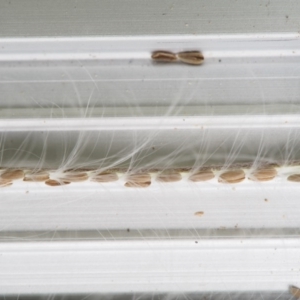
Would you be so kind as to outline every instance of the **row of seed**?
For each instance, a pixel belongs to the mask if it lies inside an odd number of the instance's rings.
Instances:
[[[103,183],[108,182],[113,182],[119,180],[118,172],[106,172],[98,173],[94,171],[84,172],[86,171],[68,171],[59,173],[44,171],[29,171],[8,169],[3,171],[0,175],[0,187],[11,186],[14,180],[22,180],[26,182],[43,182],[49,186],[57,186],[66,185],[75,182],[91,181]],[[222,170],[218,176],[218,182],[232,184],[240,183],[246,179],[246,175],[243,169],[237,169],[235,170],[229,170],[222,172]],[[125,186],[128,187],[147,187],[151,185],[151,174],[144,172],[146,173],[127,174]],[[273,166],[253,171],[248,177],[249,180],[264,182],[274,179],[277,175],[277,171]],[[158,172],[155,178],[157,182],[179,182],[182,178],[182,172],[174,170],[170,171]],[[188,179],[193,182],[201,182],[210,180],[216,177],[215,173],[210,169],[199,171],[191,174]],[[287,176],[287,180],[293,182],[300,182],[300,173]]]

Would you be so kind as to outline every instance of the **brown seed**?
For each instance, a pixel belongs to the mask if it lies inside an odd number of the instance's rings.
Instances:
[[[152,59],[157,62],[173,62],[177,60],[176,54],[172,53],[173,52],[163,51],[156,51],[152,53]]]
[[[151,177],[149,174],[145,173],[141,174],[133,174],[128,176],[127,179],[128,180],[125,184],[126,187],[135,187],[139,188],[140,187],[144,188],[150,186],[151,184]]]
[[[273,179],[277,176],[277,172],[276,169],[272,168],[267,168],[263,169],[259,169],[253,172],[248,178],[248,179],[256,181],[268,181]]]
[[[43,182],[49,179],[49,174],[47,172],[43,171],[37,171],[39,172],[34,172],[26,173],[24,178],[23,181],[30,182]]]
[[[156,177],[156,179],[157,181],[162,182],[176,182],[181,180],[182,178],[181,174],[177,172],[173,171],[166,171],[161,173]]]
[[[245,178],[245,174],[243,170],[230,170],[232,171],[228,171],[221,174],[219,178],[219,182],[222,183],[238,183],[244,180]]]
[[[70,184],[70,182],[64,181],[59,181],[51,179],[47,180],[46,179],[45,184],[46,184],[50,186],[60,186]]]
[[[292,174],[294,175],[290,175],[287,179],[288,181],[295,182],[300,182],[300,174]]]
[[[6,171],[0,175],[0,178],[3,179],[16,180],[25,178],[24,177],[24,172],[21,170],[8,170]]]
[[[119,179],[117,174],[115,173],[103,172],[105,173],[100,173],[93,176],[92,175],[91,181],[102,183],[111,182],[117,181]]]
[[[202,211],[197,211],[199,212],[195,212],[194,215],[200,217],[204,215],[204,212]]]
[[[189,177],[189,180],[195,182],[207,181],[213,179],[215,176],[213,172],[208,170],[204,171],[199,171],[193,174]]]
[[[187,52],[182,52],[178,53],[178,57],[180,61],[187,64],[196,65],[200,65],[204,62],[204,58],[201,52],[197,51],[185,51]]]
[[[291,286],[289,290],[290,290],[290,292],[294,297],[299,298],[300,298],[300,289],[296,287],[292,286]]]
[[[80,182],[85,181],[89,178],[87,173],[83,172],[67,172],[69,173],[64,173],[59,179],[63,181],[72,182]]]

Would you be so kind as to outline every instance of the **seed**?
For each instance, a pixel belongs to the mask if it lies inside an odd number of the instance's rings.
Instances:
[[[296,287],[292,286],[291,286],[289,290],[290,290],[290,292],[294,297],[299,298],[300,298],[300,289]]]
[[[300,174],[292,174],[294,175],[290,175],[287,179],[288,181],[295,182],[300,182]]]
[[[204,215],[204,212],[203,211],[199,211],[194,213],[195,216],[199,216],[200,217]]]
[[[178,57],[181,62],[188,64],[195,65],[199,65],[203,63],[204,62],[204,58],[201,52],[197,51],[185,51],[187,52],[182,52],[178,53]]]
[[[245,178],[245,174],[243,170],[230,170],[232,171],[228,171],[221,174],[219,178],[219,182],[222,183],[238,183],[244,180]]]
[[[103,172],[105,173],[100,173],[93,176],[91,180],[92,181],[102,183],[109,182],[113,182],[118,180],[119,179],[117,174],[115,173]]]
[[[0,178],[0,187],[4,187],[12,185],[12,183],[10,179],[4,179]]]
[[[8,170],[6,171],[0,175],[0,178],[3,179],[16,180],[25,178],[24,177],[24,172],[21,170]]]
[[[213,172],[208,170],[206,171],[199,171],[196,173],[192,174],[189,178],[190,181],[196,182],[207,181],[213,179],[215,176]]]
[[[70,182],[64,181],[59,181],[51,179],[49,179],[45,181],[45,185],[46,184],[50,186],[60,186],[70,184]]]
[[[26,173],[24,178],[23,181],[32,182],[43,182],[49,179],[49,174],[47,172],[43,171],[40,171],[36,172]]]
[[[152,53],[152,59],[157,62],[173,62],[177,60],[176,54],[172,53],[173,52],[163,51],[156,51]]]
[[[266,169],[261,169],[254,171],[248,179],[256,181],[268,181],[273,179],[276,177],[277,173],[276,169],[272,168],[264,168]]]
[[[173,171],[166,171],[161,173],[156,177],[156,179],[157,181],[162,182],[176,182],[181,180],[182,178],[181,174],[177,172]]]
[[[69,173],[65,173],[59,178],[63,181],[72,182],[80,182],[85,181],[89,178],[87,173],[83,172],[67,172]]]
[[[0,184],[0,188],[2,188],[10,186],[14,183],[10,182],[9,183],[3,184],[4,185]]]
[[[151,177],[149,174],[145,173],[141,174],[133,174],[128,176],[127,180],[128,180],[125,184],[126,187],[138,187],[136,188],[143,187],[147,187],[151,185]]]

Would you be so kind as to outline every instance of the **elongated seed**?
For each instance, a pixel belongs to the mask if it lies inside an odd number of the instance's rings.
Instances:
[[[294,286],[291,286],[290,289],[289,288],[291,294],[295,297],[299,299],[300,297],[300,289]]]
[[[243,170],[230,170],[232,171],[228,171],[221,174],[219,178],[219,182],[222,183],[238,183],[244,180],[245,178],[245,174]]]
[[[59,179],[63,180],[61,181],[76,182],[80,182],[85,181],[89,178],[87,173],[83,172],[70,172],[68,173],[64,173]]]
[[[208,170],[204,171],[199,171],[191,175],[189,178],[190,181],[197,182],[207,181],[213,179],[215,176],[213,172]]]
[[[117,174],[115,173],[104,172],[92,176],[91,181],[102,183],[111,182],[117,181],[119,179]]]
[[[2,188],[10,186],[14,183],[11,182],[9,182],[5,184],[0,184],[0,188]]]
[[[64,181],[59,181],[51,179],[47,180],[45,182],[46,185],[53,186],[60,186],[70,184],[70,182]]]
[[[177,172],[173,171],[166,171],[161,173],[156,177],[156,179],[157,181],[162,182],[176,182],[181,180],[182,178],[181,174]]]
[[[290,175],[287,179],[288,181],[295,182],[300,182],[300,174],[292,174],[294,175]]]
[[[32,172],[26,173],[24,178],[23,181],[30,182],[43,182],[49,179],[49,174],[47,172],[43,171],[39,171],[37,172]]]
[[[144,173],[142,174],[134,174],[130,175],[127,177],[127,181],[125,184],[126,187],[132,187],[143,188],[147,187],[151,185],[151,178],[150,174]]]
[[[202,211],[197,211],[199,212],[195,212],[194,215],[200,217],[204,215],[204,212]]]
[[[0,175],[0,178],[3,179],[16,180],[25,178],[24,177],[24,172],[21,170],[8,170],[6,171]]]
[[[0,186],[5,186],[9,184],[12,184],[12,180],[10,179],[4,179],[0,178]]]
[[[268,181],[273,179],[277,176],[277,172],[276,169],[272,168],[267,168],[263,169],[259,169],[253,172],[248,178],[248,179],[256,181]]]
[[[187,64],[196,65],[200,65],[204,62],[204,58],[201,52],[197,51],[187,51],[185,52],[181,52],[177,55],[180,61]]]
[[[157,62],[173,62],[177,60],[177,55],[171,52],[165,51],[156,51],[152,53],[152,59]]]

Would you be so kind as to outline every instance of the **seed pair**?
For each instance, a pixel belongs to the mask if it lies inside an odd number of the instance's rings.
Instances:
[[[175,62],[178,60],[184,63],[192,65],[200,65],[204,62],[204,58],[201,52],[197,51],[190,51],[180,52],[177,54],[171,52],[165,51],[156,51],[152,53],[152,59],[157,62]]]

